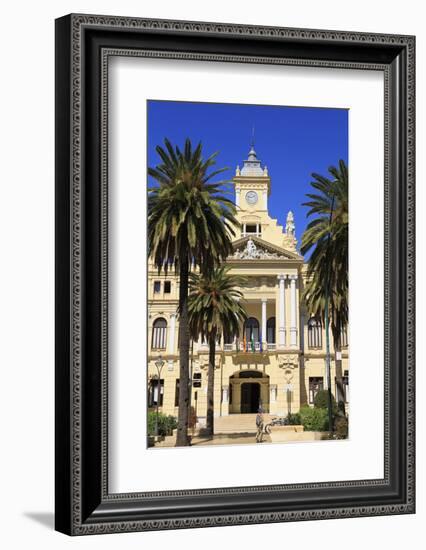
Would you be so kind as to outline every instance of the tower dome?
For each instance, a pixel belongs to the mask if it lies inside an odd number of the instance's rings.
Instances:
[[[242,169],[241,170],[241,176],[246,176],[253,177],[262,176],[264,175],[264,171],[261,166],[261,162],[258,158],[253,144],[252,144],[249,152],[247,160],[244,160]]]

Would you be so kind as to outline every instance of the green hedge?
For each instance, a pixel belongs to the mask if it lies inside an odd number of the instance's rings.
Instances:
[[[286,425],[301,425],[301,418],[299,413],[287,413],[289,414],[285,417],[285,421]]]
[[[171,435],[173,430],[177,427],[177,419],[171,415],[166,415],[160,412],[158,416],[158,421],[159,435],[165,436],[167,435]],[[148,435],[156,435],[156,412],[151,412],[151,410],[148,414]]]
[[[339,406],[332,394],[332,419],[334,426],[334,436],[339,439],[346,439],[348,435],[348,419],[343,415],[339,411]],[[328,428],[328,390],[321,390],[316,394],[314,401],[314,408],[318,410],[326,410],[326,424]]]
[[[323,408],[316,407],[312,408],[308,406],[303,406],[299,412],[301,423],[304,427],[305,431],[328,431],[328,410]]]
[[[319,390],[314,399],[314,407],[316,408],[327,409],[328,411],[328,390]],[[334,417],[338,413],[338,409],[337,403],[333,395],[332,396],[332,412]]]

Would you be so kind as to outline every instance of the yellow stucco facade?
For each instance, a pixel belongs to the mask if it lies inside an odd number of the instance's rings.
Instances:
[[[260,403],[266,412],[282,416],[296,412],[305,404],[312,404],[315,393],[321,388],[327,388],[326,365],[326,341],[324,328],[309,315],[300,298],[306,276],[306,264],[298,251],[293,214],[288,211],[285,228],[268,214],[268,203],[273,195],[267,168],[263,167],[252,147],[242,168],[237,167],[234,179],[235,197],[241,229],[233,240],[234,254],[227,259],[233,273],[244,275],[249,283],[242,289],[249,319],[243,328],[239,339],[225,343],[221,337],[216,354],[214,415],[219,416],[256,412]],[[150,264],[148,275],[148,406],[155,407],[159,397],[161,410],[165,413],[177,416],[179,365],[177,308],[178,304],[178,278],[172,273],[158,275],[158,271]],[[190,356],[193,384],[191,392],[191,402],[201,425],[206,415],[208,346],[201,341],[193,343]],[[342,366],[347,404],[349,400],[349,374],[347,333],[342,336]],[[160,355],[164,363],[161,373],[160,398],[158,395],[157,369],[155,363]],[[331,369],[332,391],[335,396],[335,355],[330,337],[332,356]]]

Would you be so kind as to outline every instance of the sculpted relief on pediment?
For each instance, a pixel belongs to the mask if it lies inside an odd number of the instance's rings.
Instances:
[[[248,239],[245,249],[237,249],[231,257],[233,259],[245,259],[249,260],[264,259],[288,259],[288,256],[281,254],[277,252],[272,252],[265,249],[257,246],[252,239]]]

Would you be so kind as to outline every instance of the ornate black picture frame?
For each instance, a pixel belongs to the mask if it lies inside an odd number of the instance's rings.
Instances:
[[[72,14],[56,20],[56,529],[67,534],[76,535],[365,516],[414,513],[414,266],[415,38],[408,36],[146,19]],[[108,118],[107,83],[108,57],[114,55],[177,59],[203,60],[376,70],[384,72],[385,140],[385,278],[385,386],[384,479],[304,484],[242,487],[147,493],[113,494],[108,493],[107,432],[108,377],[107,332],[107,126]]]

